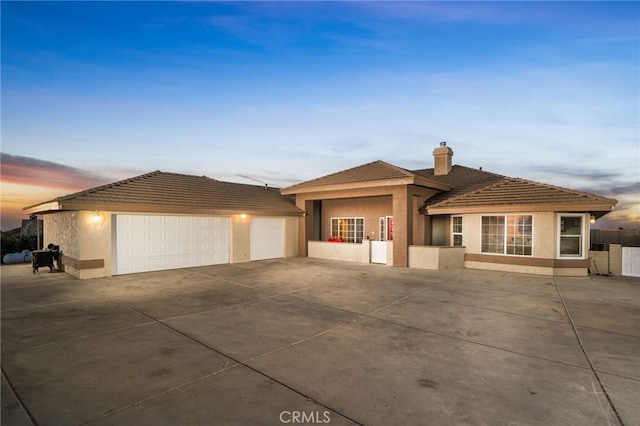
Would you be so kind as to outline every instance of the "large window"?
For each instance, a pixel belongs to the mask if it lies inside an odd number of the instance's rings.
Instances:
[[[533,224],[531,215],[508,215],[504,216],[482,216],[482,236],[481,251],[485,253],[532,256],[532,238]]]
[[[339,238],[346,242],[357,243],[361,243],[364,235],[364,218],[360,217],[356,217],[352,218],[331,218],[331,234],[333,238]]]
[[[463,246],[463,237],[462,224],[463,220],[462,216],[452,216],[452,245],[457,246]]]
[[[561,257],[582,257],[583,223],[583,216],[562,215],[560,218],[560,247],[559,252]]]

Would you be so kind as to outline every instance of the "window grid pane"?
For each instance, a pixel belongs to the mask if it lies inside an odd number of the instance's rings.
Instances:
[[[560,228],[560,256],[582,256],[582,217],[572,216],[562,216],[560,219],[561,230]]]
[[[486,216],[482,218],[482,252],[487,253],[504,253],[504,217],[500,216]]]
[[[500,254],[532,256],[532,248],[533,223],[531,215],[509,215],[505,216],[482,216],[482,235],[481,251],[484,253],[493,253]]]
[[[452,232],[453,236],[452,241],[454,246],[462,246],[463,242],[462,243],[463,238],[462,229],[462,220],[463,220],[462,216],[453,216],[452,219]]]
[[[336,238],[340,238],[345,242],[354,242],[361,243],[364,235],[364,218],[331,218],[331,225],[332,233],[331,237]]]

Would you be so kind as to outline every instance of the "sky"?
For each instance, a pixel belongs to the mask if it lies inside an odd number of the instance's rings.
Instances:
[[[432,151],[444,140],[454,151],[453,163],[612,197],[619,201],[616,211],[598,220],[596,228],[640,228],[640,3],[634,2],[190,2],[1,2],[1,161],[2,231],[16,228],[26,216],[21,208],[85,189],[157,170],[206,176],[226,181],[282,187],[379,159],[410,170],[433,167]]]

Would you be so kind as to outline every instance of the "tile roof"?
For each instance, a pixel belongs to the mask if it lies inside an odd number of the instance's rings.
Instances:
[[[417,183],[439,189],[439,193],[426,200],[421,210],[429,213],[487,207],[501,207],[531,205],[555,205],[588,210],[609,211],[617,202],[616,200],[584,192],[536,182],[518,178],[514,178],[481,170],[458,165],[454,165],[447,175],[434,175],[434,168],[415,170],[407,170],[379,160],[373,162],[300,183],[283,189],[283,193],[292,194],[309,191],[315,188],[339,185],[344,189],[348,189],[348,185],[368,182],[372,184],[384,180],[403,179],[408,183]]]
[[[288,192],[295,190],[319,186],[323,186],[352,183],[360,182],[413,177],[415,175],[409,171],[390,164],[383,161],[378,160],[369,163],[303,182],[284,188]]]
[[[454,165],[449,173],[445,175],[434,175],[434,168],[415,170],[412,172],[417,174],[436,181],[444,183],[453,187],[450,191],[440,193],[429,199],[429,204],[454,197],[482,188],[499,181],[505,178],[505,176],[459,165]]]
[[[302,215],[302,211],[296,207],[292,199],[281,195],[279,189],[259,186],[220,181],[207,177],[155,171],[146,174],[60,197],[50,201],[26,208],[31,209],[57,202],[61,210],[97,209],[110,210],[109,206],[136,211],[181,211],[197,213],[213,213],[236,212],[293,215]]]
[[[393,165],[380,160],[377,160],[372,162],[303,182],[282,189],[282,193],[287,194],[294,194],[304,192],[313,189],[331,187],[335,188],[337,186],[343,189],[349,189],[348,184],[357,184],[368,183],[373,186],[380,182],[384,181],[388,184],[414,184],[424,186],[433,187],[442,190],[447,190],[451,188],[446,183],[427,178],[414,172]]]
[[[439,193],[425,202],[426,212],[442,209],[461,209],[473,207],[539,205],[546,204],[584,206],[589,205],[589,209],[593,209],[597,205],[605,211],[609,211],[617,202],[617,200],[575,190],[518,178],[508,177],[492,173],[455,165],[449,175],[433,176],[433,169],[414,171],[436,180],[441,180],[453,186],[451,191]]]

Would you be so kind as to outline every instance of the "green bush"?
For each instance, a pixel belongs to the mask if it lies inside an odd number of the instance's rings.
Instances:
[[[15,237],[8,234],[4,232],[0,232],[0,248],[1,254],[0,258],[3,258],[6,254],[20,252],[24,250],[36,250],[37,246],[37,237],[35,236],[28,237],[24,236]]]

